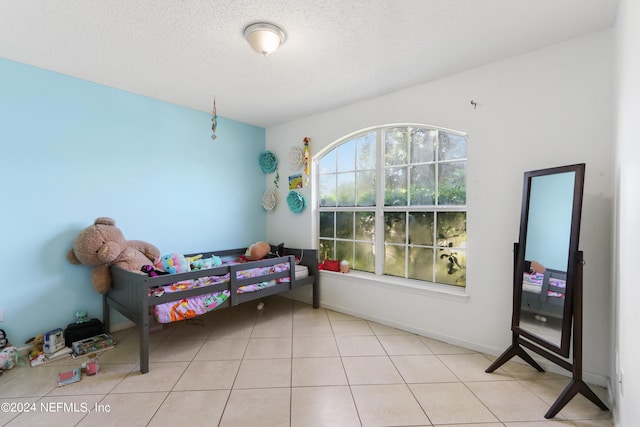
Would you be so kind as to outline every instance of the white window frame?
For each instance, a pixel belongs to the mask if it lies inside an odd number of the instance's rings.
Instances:
[[[383,136],[385,129],[408,127],[431,129],[461,136],[468,140],[468,135],[464,132],[427,124],[413,123],[392,123],[364,128],[344,136],[332,142],[317,153],[312,160],[313,168],[312,206],[314,211],[313,220],[313,233],[314,245],[318,245],[320,232],[319,223],[320,212],[325,211],[337,212],[341,210],[352,212],[365,211],[374,211],[376,220],[375,236],[384,236],[384,213],[391,211],[406,212],[410,210],[430,212],[444,212],[468,212],[468,204],[463,205],[431,206],[403,206],[396,209],[392,207],[378,204],[370,207],[363,207],[357,206],[340,208],[335,206],[325,210],[319,207],[320,193],[320,175],[319,160],[342,144],[366,133],[376,132],[376,153],[382,153],[384,143]],[[375,272],[371,273],[360,271],[353,271],[358,276],[363,276],[383,283],[398,284],[418,289],[429,289],[456,295],[466,295],[466,287],[440,283],[387,275],[384,274],[385,253],[384,246],[384,237],[378,237],[375,241]],[[385,165],[379,165],[380,160],[376,154],[376,190],[377,198],[384,195],[385,177]],[[457,160],[464,160],[468,167],[468,153],[466,158]],[[438,167],[441,162],[436,162],[436,177]],[[351,241],[357,242],[355,236]],[[405,261],[405,270],[408,265]],[[434,257],[437,256],[434,250]]]

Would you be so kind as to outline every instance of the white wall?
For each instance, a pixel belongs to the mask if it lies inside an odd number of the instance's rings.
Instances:
[[[501,353],[510,343],[510,328],[512,292],[512,247],[518,236],[523,172],[530,170],[582,162],[587,164],[581,243],[586,258],[584,367],[586,380],[604,384],[609,373],[610,351],[610,293],[612,174],[612,64],[613,31],[609,30],[495,63],[415,87],[267,129],[267,146],[281,158],[280,204],[274,213],[267,215],[267,234],[270,242],[283,241],[290,246],[316,246],[311,233],[314,221],[312,205],[299,215],[290,214],[286,205],[287,154],[291,146],[300,144],[305,136],[310,137],[312,155],[344,135],[369,126],[401,122],[424,123],[467,132],[469,136],[468,167],[468,235],[467,298],[448,298],[415,290],[399,289],[350,275],[322,274],[321,305],[495,354]],[[310,202],[310,186],[301,190]],[[478,103],[476,109],[470,104],[471,99]],[[272,187],[271,179],[267,178],[267,187]]]
[[[638,185],[640,181],[640,169],[637,162],[640,157],[640,121],[640,59],[637,54],[640,50],[640,30],[637,25],[640,21],[640,3],[635,0],[622,0],[618,15],[616,49],[617,47],[616,104],[616,138],[617,142],[615,174],[617,183],[615,264],[614,268],[616,280],[615,318],[614,323],[616,330],[616,348],[619,360],[614,361],[614,371],[619,375],[620,371],[624,372],[621,385],[615,381],[616,413],[616,425],[625,426],[637,425],[640,415],[640,368],[638,364],[640,357],[639,331],[640,319],[638,304],[640,300],[640,288],[637,277],[637,263],[633,256],[637,252],[640,239],[640,202]]]

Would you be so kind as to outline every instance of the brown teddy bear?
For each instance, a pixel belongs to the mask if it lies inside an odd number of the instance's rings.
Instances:
[[[108,292],[111,286],[111,277],[109,266],[115,265],[130,271],[139,272],[144,265],[153,265],[154,260],[160,256],[159,250],[152,244],[138,240],[126,240],[119,228],[115,227],[115,220],[105,217],[95,219],[94,224],[82,230],[73,243],[73,247],[67,254],[68,261],[74,265],[82,264],[94,266],[92,273],[92,283],[95,290],[102,294]]]

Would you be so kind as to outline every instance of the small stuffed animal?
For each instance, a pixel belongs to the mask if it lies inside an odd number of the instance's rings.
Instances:
[[[36,358],[38,354],[43,353],[45,339],[44,334],[40,334],[27,340],[24,344],[31,344],[31,347],[29,351],[29,360]]]
[[[93,266],[92,275],[92,283],[95,291],[102,294],[108,292],[111,286],[111,276],[109,266],[114,265],[130,271],[139,272],[144,265],[153,264],[154,260],[160,256],[159,250],[152,244],[139,240],[126,240],[120,229],[116,227],[115,220],[105,217],[95,219],[94,224],[81,231],[74,241],[73,248],[68,251],[67,258],[70,263],[77,265],[81,264]]]
[[[16,364],[18,352],[17,348],[11,346],[3,349],[0,353],[0,375],[5,370],[13,368]]]
[[[87,312],[85,311],[79,311],[75,313],[76,321],[76,323],[84,323],[89,321],[89,317]]]
[[[171,253],[157,258],[154,263],[154,267],[159,270],[172,274],[186,272],[190,271],[190,265],[187,259],[184,255],[175,253]]]
[[[212,256],[209,258],[200,258],[192,260],[190,265],[192,270],[198,270],[211,268],[222,265],[222,259],[218,256]]]
[[[157,277],[161,275],[165,275],[170,273],[155,269],[154,266],[150,265],[144,265],[141,269],[142,272],[146,274],[150,277]]]
[[[185,258],[188,264],[191,265],[193,262],[202,258],[202,254],[197,254],[199,255],[189,256],[185,256]]]

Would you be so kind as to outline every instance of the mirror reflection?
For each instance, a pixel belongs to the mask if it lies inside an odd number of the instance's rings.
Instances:
[[[530,182],[526,240],[524,254],[525,260],[523,269],[522,292],[519,325],[520,329],[535,335],[559,347],[562,341],[563,317],[567,286],[567,272],[571,233],[575,173],[574,171],[533,177]]]

